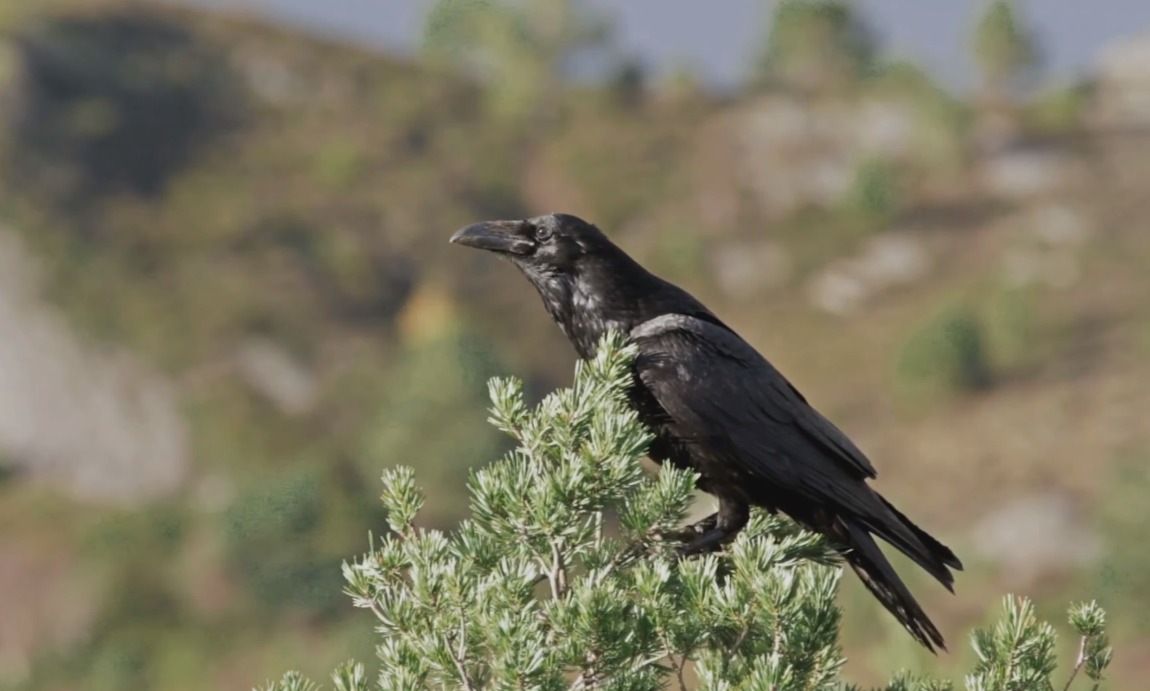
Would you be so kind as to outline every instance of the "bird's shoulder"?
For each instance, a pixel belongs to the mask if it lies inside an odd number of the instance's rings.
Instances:
[[[861,476],[875,477],[876,473],[870,461],[844,433],[808,403],[805,397],[757,350],[718,320],[691,314],[662,314],[632,328],[629,334],[638,347],[637,375],[668,412],[710,424],[721,425],[740,437],[756,429],[761,431],[786,429]]]
[[[668,359],[691,360],[702,360],[711,365],[741,366],[750,367],[764,361],[762,356],[734,332],[707,311],[688,314],[674,313],[663,314],[645,321],[631,329],[630,337],[638,345],[640,358],[647,357],[654,364],[666,364]]]

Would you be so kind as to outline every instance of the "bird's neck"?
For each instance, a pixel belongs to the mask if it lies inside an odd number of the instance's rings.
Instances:
[[[547,310],[574,347],[580,357],[586,359],[594,356],[600,339],[610,328],[627,333],[632,325],[624,312],[609,301],[589,290],[589,286],[577,277],[564,275],[548,277],[537,286]]]
[[[656,314],[647,314],[667,285],[637,264],[626,267],[616,267],[592,265],[577,273],[546,276],[535,284],[548,311],[570,341],[581,358],[593,357],[601,338],[611,329],[627,334],[633,328]]]

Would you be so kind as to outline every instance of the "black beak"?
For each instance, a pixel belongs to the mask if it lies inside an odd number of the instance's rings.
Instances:
[[[496,252],[521,255],[526,253],[535,245],[532,241],[522,235],[523,221],[490,221],[470,225],[455,232],[450,238],[450,242],[474,248]]]

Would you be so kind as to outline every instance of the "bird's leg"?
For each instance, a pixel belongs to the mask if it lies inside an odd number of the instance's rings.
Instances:
[[[661,534],[662,539],[678,541],[684,543],[688,543],[701,535],[714,529],[717,525],[719,513],[712,513],[712,514],[692,524],[675,531],[671,531]]]
[[[684,543],[689,543],[700,536],[716,528],[719,518],[719,513],[715,512],[703,518],[696,522],[677,531],[662,534],[662,539],[674,540]],[[712,495],[709,479],[701,474],[696,481],[696,488],[701,491]],[[689,468],[685,464],[678,467]]]
[[[735,537],[742,528],[748,523],[750,514],[749,505],[741,501],[719,499],[720,507],[717,513],[695,524],[692,528],[699,527],[705,528],[701,533],[679,548],[679,554],[684,557],[716,551],[724,544]],[[713,526],[708,528],[703,524],[709,524],[710,519],[715,519]]]
[[[716,512],[686,527],[684,533],[692,536],[696,536],[707,532],[716,528],[719,520],[719,513]]]

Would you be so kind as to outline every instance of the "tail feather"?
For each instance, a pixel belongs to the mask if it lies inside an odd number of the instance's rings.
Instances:
[[[960,571],[965,567],[951,549],[920,528],[902,513],[892,504],[879,494],[879,498],[889,511],[906,526],[927,549],[933,558],[937,559],[947,566]]]
[[[894,570],[867,529],[848,519],[839,519],[835,536],[849,548],[844,553],[844,558],[872,594],[907,630],[917,641],[933,653],[938,649],[946,650],[944,638]],[[943,565],[942,571],[950,575]],[[935,569],[928,569],[933,575]]]
[[[877,493],[868,487],[867,502],[857,501],[849,512],[841,507],[812,507],[792,504],[781,508],[808,529],[821,533],[837,543],[844,559],[875,598],[895,617],[918,642],[933,653],[946,649],[944,638],[895,571],[876,541],[877,536],[900,551],[953,592],[954,577],[950,569],[962,570],[962,563],[951,550],[917,526]],[[861,505],[866,507],[862,512],[857,509]]]
[[[913,523],[886,500],[876,493],[875,495],[896,520],[885,520],[863,519],[862,522],[866,529],[885,540],[929,573],[951,592],[953,592],[954,577],[949,569],[963,570],[963,565],[953,551]]]

